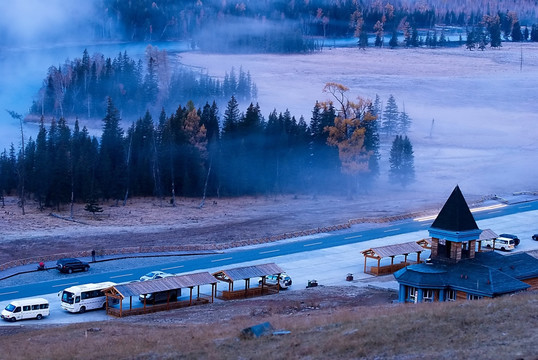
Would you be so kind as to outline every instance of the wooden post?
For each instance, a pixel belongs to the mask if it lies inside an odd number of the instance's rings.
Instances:
[[[213,304],[214,300],[214,292],[216,296],[216,284],[211,284],[212,288],[211,297],[211,301]]]
[[[192,297],[193,287],[188,288],[190,289],[190,295],[189,306],[192,305]]]
[[[200,285],[198,285],[197,288],[197,299],[200,299]]]
[[[366,273],[366,263],[367,257],[368,256],[364,255],[364,271],[362,272]]]
[[[391,260],[390,271],[392,274],[393,270],[394,256],[391,256]]]

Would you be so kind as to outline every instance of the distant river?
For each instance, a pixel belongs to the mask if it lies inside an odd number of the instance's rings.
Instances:
[[[15,145],[17,152],[21,144],[20,127],[19,122],[13,119],[5,110],[12,110],[24,116],[26,115],[34,97],[41,86],[49,67],[53,65],[58,66],[68,59],[81,58],[85,48],[91,56],[96,53],[101,53],[106,57],[115,57],[120,53],[126,51],[129,56],[136,59],[143,58],[146,47],[149,43],[105,43],[101,44],[52,45],[54,46],[14,48],[0,48],[0,150],[9,149],[11,142]],[[150,43],[161,49],[165,49],[170,52],[180,52],[189,50],[189,44],[184,42]],[[31,136],[35,139],[37,128],[37,124],[24,124],[23,128],[26,141]]]

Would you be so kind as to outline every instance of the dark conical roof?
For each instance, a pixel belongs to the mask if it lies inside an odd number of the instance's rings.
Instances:
[[[457,185],[444,205],[431,227],[443,230],[455,232],[460,232],[479,229],[472,214],[458,186]]]

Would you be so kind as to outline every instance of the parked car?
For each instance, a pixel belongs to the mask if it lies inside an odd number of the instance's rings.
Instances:
[[[518,246],[520,242],[520,240],[516,235],[510,234],[506,234],[506,233],[504,234],[500,234],[497,239],[508,240],[510,239],[514,241],[515,246]]]
[[[140,281],[144,281],[157,279],[164,278],[169,276],[173,276],[172,274],[166,273],[162,271],[152,271],[140,277]]]
[[[494,243],[495,248],[504,251],[510,251],[514,249],[515,249],[515,242],[513,239],[507,238],[503,238],[499,237],[495,239],[493,239],[483,240],[482,245],[488,248],[492,248]]]
[[[532,238],[534,241],[538,241],[538,234],[534,234],[532,237]]]
[[[157,293],[143,294],[139,295],[139,300],[140,302],[144,302],[144,296],[146,300],[146,303],[158,303],[170,301],[177,301],[178,296],[181,296],[181,289],[174,289],[169,291],[155,292]]]
[[[279,280],[277,275],[269,275],[265,277],[265,284],[276,285],[277,283],[278,280],[280,285],[281,290],[282,289],[286,289],[290,286],[292,285],[292,280],[290,276],[285,273],[281,273],[280,276]],[[262,280],[260,278],[259,283],[261,286]]]
[[[57,261],[56,266],[59,271],[63,273],[67,273],[71,274],[72,272],[79,271],[88,271],[90,267],[91,266],[87,263],[75,258],[62,258]]]

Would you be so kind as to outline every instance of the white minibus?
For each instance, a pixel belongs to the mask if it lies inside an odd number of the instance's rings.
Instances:
[[[14,321],[26,319],[36,319],[40,320],[44,317],[50,314],[49,306],[49,302],[45,299],[41,298],[32,298],[26,299],[13,301],[7,305],[5,309],[1,312],[1,318],[8,321]]]
[[[104,289],[117,285],[112,282],[103,282],[101,283],[93,283],[69,287],[59,293],[61,301],[61,307],[67,311],[75,313],[83,313],[88,310],[99,309],[106,309],[106,297],[103,292]]]

